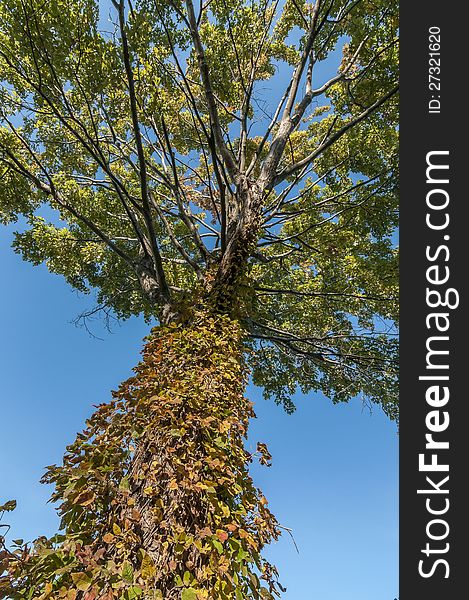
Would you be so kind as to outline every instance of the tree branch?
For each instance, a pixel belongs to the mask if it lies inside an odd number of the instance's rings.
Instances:
[[[209,70],[202,42],[200,37],[192,0],[186,0],[185,2],[188,14],[188,23],[190,32],[196,52],[202,81],[206,99],[215,142],[216,146],[222,157],[229,173],[235,182],[239,179],[239,171],[233,156],[225,144],[219,118],[216,100],[213,92]]]
[[[152,219],[148,193],[148,187],[146,167],[146,161],[144,153],[139,123],[135,90],[135,86],[126,31],[125,15],[124,10],[124,0],[120,0],[119,4],[112,0],[119,13],[119,21],[125,69],[128,83],[131,114],[139,163],[141,195],[144,212],[143,216],[148,232],[150,240],[151,252],[161,296],[168,304],[170,300],[170,291],[167,284],[164,270],[157,242],[153,223]]]
[[[294,164],[286,168],[275,176],[273,183],[274,186],[277,185],[296,171],[309,164],[335,142],[342,137],[345,133],[364,120],[381,106],[395,94],[398,92],[399,86],[397,85],[387,93],[365,110],[351,120],[320,144],[316,149],[303,159]]]

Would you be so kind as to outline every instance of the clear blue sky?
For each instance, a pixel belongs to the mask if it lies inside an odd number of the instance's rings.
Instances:
[[[371,414],[357,402],[335,406],[322,396],[297,397],[298,410],[290,417],[281,408],[263,400],[258,390],[249,389],[258,417],[252,424],[249,445],[253,447],[256,441],[266,442],[273,455],[273,468],[255,467],[254,474],[257,484],[262,488],[281,524],[292,529],[299,551],[298,555],[288,533],[267,552],[279,569],[282,583],[288,588],[284,600],[393,600],[397,595],[397,435],[395,426],[377,409]],[[65,445],[71,442],[92,410],[92,406],[110,398],[110,391],[126,378],[138,360],[141,342],[149,327],[139,319],[134,319],[114,328],[114,334],[108,334],[98,322],[94,329],[104,340],[95,339],[70,323],[76,316],[93,305],[93,299],[72,292],[62,278],[48,274],[45,267],[35,267],[23,262],[9,247],[12,237],[10,228],[0,228],[0,269],[3,285],[0,301],[0,325],[3,342],[0,346],[1,392],[0,469],[0,500],[18,499],[18,509],[8,518],[12,526],[11,537],[29,539],[54,532],[58,522],[53,509],[47,502],[51,489],[38,483],[45,466],[60,461]]]

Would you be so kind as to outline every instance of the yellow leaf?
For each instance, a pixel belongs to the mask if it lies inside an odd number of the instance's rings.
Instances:
[[[143,558],[141,564],[141,577],[144,579],[150,579],[154,577],[156,573],[156,570],[152,558],[142,549]]]
[[[78,572],[80,573],[72,573],[71,576],[75,586],[78,590],[82,591],[86,591],[91,585],[91,573]]]

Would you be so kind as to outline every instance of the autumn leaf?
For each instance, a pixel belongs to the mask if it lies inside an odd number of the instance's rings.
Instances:
[[[143,556],[142,561],[140,567],[141,577],[144,579],[151,579],[156,575],[156,571],[153,559],[142,549],[141,552]]]
[[[174,560],[170,560],[168,564],[169,568],[173,571],[177,568],[177,564]]]
[[[119,485],[119,490],[123,492],[128,492],[130,489],[130,485],[128,477],[123,477],[120,482]]]
[[[94,502],[95,496],[94,492],[89,491],[85,491],[80,494],[75,498],[74,502],[82,506],[88,506]]]
[[[8,501],[2,505],[0,505],[0,512],[7,511],[5,512],[13,511],[16,507],[17,505],[17,501],[15,500],[12,500]]]
[[[219,530],[217,530],[216,533],[217,536],[220,541],[223,542],[227,540],[229,536],[228,535],[225,531]]]

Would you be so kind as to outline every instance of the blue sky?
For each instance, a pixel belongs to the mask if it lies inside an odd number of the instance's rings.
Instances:
[[[287,588],[284,600],[393,600],[397,595],[397,435],[395,426],[377,409],[371,414],[358,402],[334,406],[322,396],[296,397],[298,410],[290,417],[274,404],[263,400],[258,390],[249,389],[258,417],[252,424],[248,446],[254,447],[256,441],[266,442],[273,456],[273,467],[255,467],[253,473],[281,524],[292,529],[299,555],[288,533],[267,552],[280,571],[281,581]],[[93,324],[95,333],[104,339],[95,339],[71,323],[76,316],[93,305],[93,299],[71,291],[62,278],[48,274],[45,267],[31,267],[10,249],[12,227],[0,229],[0,270],[4,284],[0,302],[0,325],[3,342],[0,347],[1,401],[0,470],[0,500],[17,498],[19,508],[8,517],[12,526],[11,537],[29,539],[55,531],[57,520],[53,508],[46,504],[51,489],[38,483],[45,466],[60,461],[65,445],[71,442],[92,410],[92,406],[110,398],[110,391],[126,378],[138,360],[141,341],[149,329],[142,320],[133,319],[107,332],[99,322]]]

